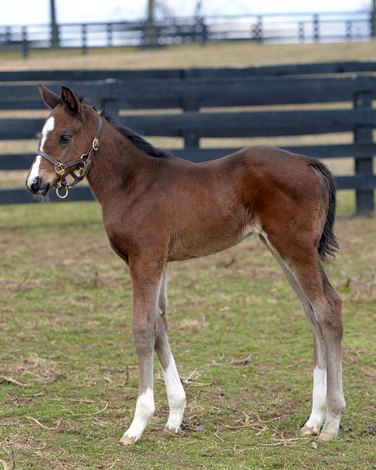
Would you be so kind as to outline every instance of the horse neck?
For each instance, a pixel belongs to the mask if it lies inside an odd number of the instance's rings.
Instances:
[[[90,170],[87,177],[90,186],[96,198],[103,206],[110,198],[117,197],[120,191],[124,191],[130,188],[132,180],[136,177],[136,175],[140,176],[145,163],[145,159],[146,155],[124,136],[123,136],[109,123],[103,118],[103,128],[101,133],[99,150],[94,155]]]

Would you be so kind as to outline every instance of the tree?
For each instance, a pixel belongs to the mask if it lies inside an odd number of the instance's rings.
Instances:
[[[147,5],[147,19],[145,44],[148,46],[152,46],[156,44],[155,18],[155,1],[153,0],[148,0]]]

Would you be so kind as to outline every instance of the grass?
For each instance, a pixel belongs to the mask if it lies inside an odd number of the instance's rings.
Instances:
[[[159,68],[235,66],[263,65],[281,63],[294,63],[357,60],[374,60],[375,41],[367,42],[350,42],[326,44],[257,44],[250,42],[210,43],[203,47],[196,44],[172,46],[156,50],[142,50],[134,48],[91,49],[88,55],[82,55],[80,50],[62,50],[58,52],[51,50],[32,51],[28,60],[22,59],[21,54],[16,52],[1,52],[0,57],[0,70],[47,69],[64,69],[68,68],[95,69]]]
[[[343,298],[345,328],[344,351],[344,375],[347,404],[339,439],[321,446],[309,438],[300,438],[298,431],[310,413],[312,342],[308,325],[297,301],[276,265],[255,237],[222,254],[170,266],[170,339],[188,398],[188,403],[182,436],[169,440],[161,435],[168,411],[161,371],[156,363],[156,414],[140,443],[129,449],[117,443],[131,420],[137,394],[137,368],[131,331],[131,291],[129,276],[121,261],[110,250],[101,223],[99,206],[95,203],[52,204],[0,207],[0,286],[2,294],[0,328],[0,460],[4,469],[48,470],[55,469],[275,469],[371,469],[376,467],[374,399],[376,350],[373,336],[376,295],[375,217],[349,218],[354,209],[354,194],[350,190],[339,193],[339,217],[335,226],[342,249],[335,263],[328,264],[327,272]],[[323,45],[258,45],[241,43],[169,48],[160,51],[110,50],[92,51],[85,58],[75,51],[33,53],[27,62],[14,55],[0,53],[0,70],[56,68],[120,68],[217,66],[369,59],[374,58],[374,43],[354,43]],[[2,154],[10,148],[15,152],[35,150],[35,141],[25,142],[0,142]],[[338,174],[352,171],[351,163],[337,160],[332,168]],[[13,171],[4,185],[15,185],[20,175]],[[223,145],[244,145],[243,141],[234,140]],[[155,140],[156,145],[164,146],[167,142]],[[203,145],[214,145],[209,139]],[[284,140],[275,144],[288,145]]]
[[[312,349],[310,331],[296,299],[274,262],[255,237],[222,254],[170,266],[170,336],[181,376],[185,381],[188,403],[182,436],[168,440],[160,434],[167,418],[167,405],[160,368],[156,365],[156,415],[139,444],[132,448],[125,448],[117,443],[131,419],[137,393],[137,368],[131,332],[131,304],[129,275],[122,263],[110,250],[101,225],[99,208],[96,203],[57,204],[8,207],[0,208],[0,242],[2,249],[0,283],[3,295],[0,335],[1,349],[0,424],[0,458],[10,466],[13,458],[17,469],[162,469],[169,468],[247,469],[296,468],[367,469],[375,467],[374,446],[375,421],[373,396],[376,349],[371,333],[374,328],[376,237],[374,218],[338,218],[337,231],[342,248],[336,262],[327,266],[328,274],[343,297],[345,328],[344,371],[347,406],[339,438],[332,443],[317,445],[311,438],[299,438],[298,430],[308,416],[310,405]]]

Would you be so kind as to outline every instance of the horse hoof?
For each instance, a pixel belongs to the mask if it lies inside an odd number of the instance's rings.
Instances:
[[[126,446],[129,445],[133,445],[138,441],[134,438],[132,438],[125,435],[122,435],[124,436],[120,439],[120,443]]]
[[[307,426],[303,426],[300,431],[302,436],[314,436],[319,434],[319,430],[315,430],[314,428],[311,428]]]
[[[179,435],[179,432],[177,432],[174,430],[170,429],[166,427],[165,427],[162,432],[162,435],[165,437],[169,438],[173,438]]]
[[[320,442],[327,442],[332,440],[336,438],[337,436],[334,434],[330,433],[323,431],[325,432],[321,432],[321,433],[317,439]]]

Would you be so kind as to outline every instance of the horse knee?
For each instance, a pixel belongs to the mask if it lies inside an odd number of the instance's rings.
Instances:
[[[342,300],[341,298],[336,291],[332,288],[332,290],[330,298],[328,299],[330,304],[334,310],[338,310],[341,314],[342,310]]]
[[[321,310],[317,312],[316,317],[317,321],[321,328],[325,336],[325,332],[328,331],[335,334],[338,339],[342,339],[343,333],[343,327],[342,316],[340,312],[331,310]]]
[[[141,322],[133,325],[133,335],[137,352],[142,353],[148,351],[153,348],[155,339],[155,325],[148,322]]]

